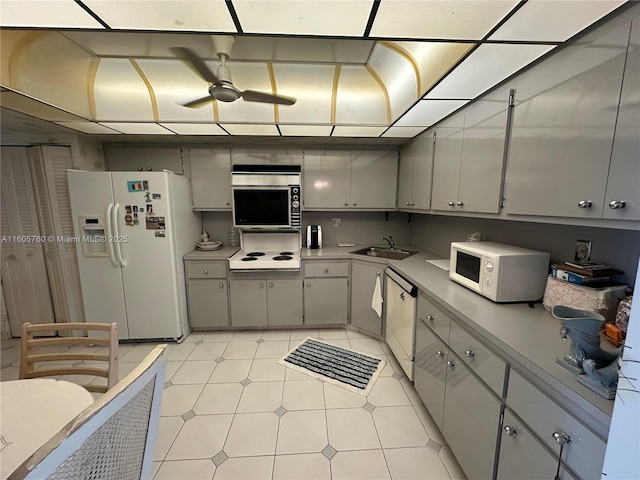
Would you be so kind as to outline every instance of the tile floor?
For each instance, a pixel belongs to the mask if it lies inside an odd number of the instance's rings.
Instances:
[[[153,480],[252,479],[349,479],[466,479],[430,416],[386,344],[358,332],[341,329],[312,330],[243,331],[237,332],[193,332],[182,344],[169,344],[167,370],[153,472]],[[307,337],[320,338],[334,344],[377,356],[388,362],[370,394],[365,397],[279,365],[276,361]],[[155,343],[120,344],[120,377],[127,375],[150,351]],[[19,341],[2,342],[0,380],[16,379],[18,375]]]

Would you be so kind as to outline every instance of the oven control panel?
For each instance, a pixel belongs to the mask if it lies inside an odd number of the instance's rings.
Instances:
[[[300,185],[290,185],[291,213],[291,227],[298,228],[301,226],[301,189]]]

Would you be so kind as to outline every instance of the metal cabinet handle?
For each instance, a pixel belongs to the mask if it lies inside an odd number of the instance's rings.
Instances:
[[[455,206],[455,202],[451,201],[447,203],[449,204],[448,205],[452,207]]]
[[[553,432],[552,437],[553,439],[557,444],[562,446],[571,443],[571,439],[570,435],[565,432],[559,431],[561,432],[555,431],[557,432]]]
[[[583,209],[586,208],[590,208],[592,205],[592,201],[586,200],[582,200],[578,202],[578,207]]]
[[[459,206],[463,206],[464,204],[464,202],[460,201],[456,202],[456,205]]]
[[[406,202],[406,206],[409,206],[410,204],[410,202]]]
[[[152,167],[148,167],[147,169],[148,171],[152,171]]]
[[[403,291],[400,295],[400,297],[404,302],[405,298],[405,294]]]
[[[205,269],[203,273],[206,275],[210,274],[209,273],[209,271]]]
[[[410,206],[412,206],[416,204],[413,202],[409,202]]]
[[[263,282],[262,284],[261,282],[259,285],[260,288],[263,288],[264,286]]]
[[[357,206],[357,202],[353,202],[353,206]]]
[[[328,267],[324,269],[325,273],[328,273],[329,271]]]
[[[446,366],[450,368],[454,368],[455,366],[455,362],[451,361],[447,361],[446,364]]]
[[[310,286],[310,282],[307,282],[307,286]]]
[[[618,209],[625,208],[626,204],[626,202],[624,201],[618,201],[614,200],[609,203],[609,208],[614,209]]]
[[[445,355],[445,351],[439,350],[435,352],[438,357],[443,357]]]
[[[348,206],[348,202],[345,202],[344,205],[347,206]]]
[[[226,205],[229,206],[230,204],[229,200],[228,202],[227,200]]]
[[[376,276],[378,276],[378,278],[381,274],[381,272],[376,272]]]
[[[273,287],[273,283],[269,283],[269,287]]]
[[[138,171],[142,171],[144,169],[142,167],[138,167]]]
[[[428,321],[433,322],[433,320],[436,318],[432,315],[427,315],[426,318]]]
[[[508,436],[513,436],[517,435],[517,431],[515,427],[506,425],[503,428],[505,432]]]
[[[220,283],[219,286],[219,288],[224,288],[224,283]]]
[[[464,352],[465,356],[470,358],[475,356],[475,351],[471,350],[465,350]]]

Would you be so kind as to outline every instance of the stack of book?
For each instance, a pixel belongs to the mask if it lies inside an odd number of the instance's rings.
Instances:
[[[611,277],[625,273],[608,265],[591,262],[575,262],[566,262],[563,264],[552,264],[551,269],[551,276],[558,279],[572,283],[596,288],[600,287],[604,287],[617,284],[611,278]]]

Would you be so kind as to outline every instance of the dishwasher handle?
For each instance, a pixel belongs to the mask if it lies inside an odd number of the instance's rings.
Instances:
[[[413,298],[417,297],[418,288],[395,271],[390,268],[386,268],[386,278],[391,281],[395,283]]]

